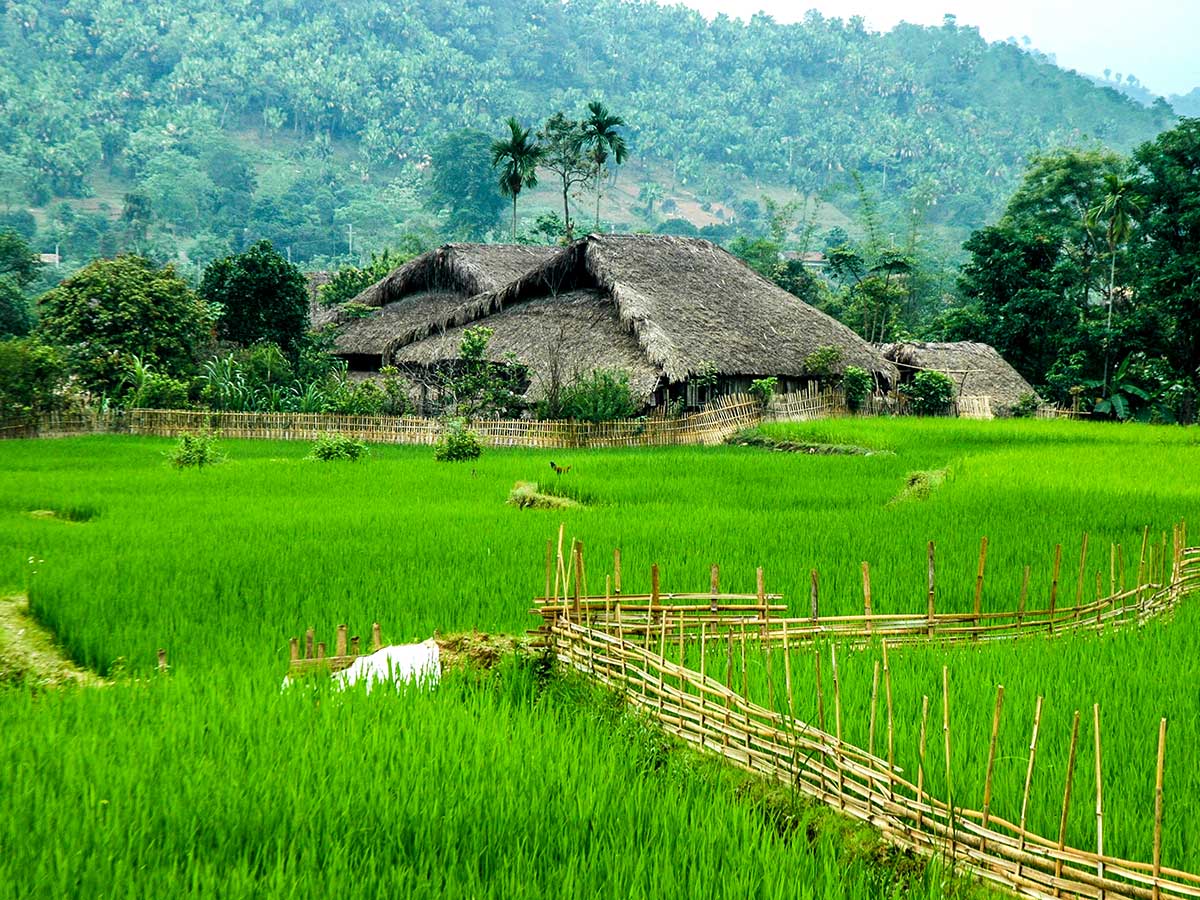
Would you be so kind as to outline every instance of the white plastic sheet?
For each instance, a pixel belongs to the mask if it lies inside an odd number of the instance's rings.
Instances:
[[[427,687],[437,684],[441,676],[440,651],[437,643],[432,638],[418,644],[397,645],[385,647],[374,653],[358,658],[348,668],[332,674],[332,681],[341,689],[365,680],[368,693],[378,684],[391,684],[398,687],[404,684],[414,683]],[[294,682],[288,676],[281,687],[286,688]]]

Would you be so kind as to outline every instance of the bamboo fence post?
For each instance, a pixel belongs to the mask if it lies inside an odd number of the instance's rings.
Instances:
[[[815,674],[818,728],[822,733],[826,733],[825,721],[824,702],[821,665],[821,652],[819,646],[814,645]]]
[[[980,624],[982,595],[988,546],[988,538],[984,535],[981,540],[973,608],[974,616],[972,625],[977,628]],[[979,634],[973,634],[973,639],[978,640]]]
[[[1061,564],[1062,544],[1057,544],[1055,550],[1055,556],[1052,577],[1048,616],[1048,627],[1050,635],[1054,633],[1054,618],[1056,609],[1057,597]]]
[[[707,633],[706,623],[701,622],[699,640],[700,657],[699,670],[700,677],[699,684],[699,728],[700,746],[703,751],[705,747],[705,740],[706,718],[705,714],[706,694],[706,655]]]
[[[650,611],[652,615],[656,607],[661,606],[660,595],[660,582],[659,565],[656,563],[651,566],[651,590]]]
[[[1155,815],[1153,853],[1153,900],[1160,900],[1161,857],[1163,806],[1164,761],[1167,724],[1167,720],[1164,716],[1160,721],[1158,739],[1155,784]]]
[[[1143,588],[1146,577],[1145,572],[1147,559],[1148,535],[1148,525],[1144,528],[1138,567],[1137,584],[1135,585],[1136,595],[1136,605],[1139,613],[1141,612],[1143,591]]]
[[[372,651],[374,653],[381,649],[383,645],[382,641],[380,624],[378,622],[374,622],[371,629]]]
[[[310,627],[305,631],[305,659],[310,659],[314,658],[314,629]]]
[[[1077,620],[1080,616],[1080,608],[1083,602],[1084,579],[1086,572],[1086,563],[1088,548],[1089,536],[1087,532],[1083,532],[1075,601],[1075,617]]]
[[[933,541],[929,541],[927,549],[927,566],[928,600],[927,609],[928,621],[927,632],[929,636],[933,636],[935,629],[935,546]]]
[[[352,656],[356,657],[360,655],[360,637],[356,635],[351,637],[350,652]]]
[[[611,593],[611,576],[606,574],[605,589],[605,615],[606,623],[611,622],[612,616]]]
[[[551,582],[553,550],[553,543],[552,539],[548,539],[546,545],[545,572],[545,591],[543,595],[543,603],[549,603],[551,587]]]
[[[1034,720],[1030,745],[1027,771],[1025,781],[1021,809],[1019,831],[1019,850],[1023,852],[1025,848],[1027,815],[1033,773],[1034,769],[1042,709],[1043,697],[1039,696],[1036,703]],[[1023,866],[1019,861],[1017,869],[1018,876],[1020,876]]]
[[[719,571],[719,565],[713,564],[710,571],[710,589],[711,593],[710,608],[711,612],[716,613],[718,604],[719,584],[720,580]]]
[[[582,596],[586,599],[589,595],[587,581],[587,575],[583,541],[578,541],[578,562],[579,568],[578,577],[578,581],[582,586]],[[579,596],[579,591],[577,588],[577,596]]]
[[[326,642],[322,641],[317,643],[317,660],[324,660],[326,657]]]
[[[733,630],[731,626],[727,631],[727,655],[725,677],[725,686],[728,690],[725,700],[724,720],[725,730],[723,737],[723,745],[728,748],[729,742],[730,709],[732,701],[730,695],[733,691],[733,668],[734,646]]]
[[[1117,549],[1118,583],[1120,592],[1124,593],[1126,584],[1125,563],[1123,552],[1123,544],[1118,542]]]
[[[1061,813],[1057,847],[1060,855],[1066,846],[1066,833],[1075,761],[1080,718],[1080,713],[1076,709],[1073,719],[1072,732]],[[1063,866],[1061,857],[1055,860],[1055,879],[1061,878]],[[1055,897],[1061,896],[1060,888],[1055,886]]]
[[[888,648],[886,638],[882,643],[882,656],[884,679],[887,716],[887,752],[889,796],[894,800],[894,742],[893,719],[893,698],[891,684],[890,670],[888,660]]]
[[[613,550],[614,557],[613,588],[615,596],[620,596],[622,591],[621,584],[621,552],[619,546]]]
[[[289,639],[289,657],[291,662],[296,662],[299,658],[299,639],[294,637]]]
[[[572,564],[574,572],[573,611],[576,620],[578,620],[580,612],[580,607],[582,583],[583,578],[582,573],[583,569],[582,564],[582,543],[577,540],[572,540]]]
[[[1095,806],[1096,832],[1097,876],[1102,879],[1104,875],[1103,809],[1102,762],[1102,752],[1099,703],[1094,703],[1093,708],[1093,721],[1095,764],[1096,798]],[[1104,890],[1099,893],[1098,900],[1104,900]]]
[[[861,563],[862,572],[864,599],[864,613],[866,621],[866,627],[868,638],[873,634],[872,615],[872,600],[869,563],[866,560]]]
[[[878,690],[880,678],[880,663],[877,659],[874,664],[872,685],[870,699],[869,722],[868,755],[873,757],[875,753],[876,718]]]
[[[760,627],[760,639],[765,635],[766,631],[767,623],[769,619],[769,609],[766,601],[765,592],[764,573],[762,567],[758,567],[756,571],[756,585],[757,601],[761,609],[763,623]],[[769,658],[769,648],[768,650],[768,660]]]
[[[838,785],[839,807],[845,809],[845,778],[843,764],[841,704],[840,700],[840,683],[838,673],[836,657],[836,645],[831,644],[831,669],[834,693],[836,754],[836,762],[838,770]]]
[[[1025,565],[1023,571],[1022,583],[1018,602],[1017,619],[1017,629],[1019,633],[1022,627],[1026,608],[1031,571],[1031,566]]]
[[[685,615],[684,610],[680,609],[679,614],[678,644],[679,660],[679,664],[682,668],[686,666],[685,653],[686,653],[685,642]]]
[[[1110,555],[1109,588],[1109,596],[1116,594],[1116,545],[1110,541]]]
[[[984,790],[982,810],[982,828],[986,831],[989,825],[995,757],[1002,710],[1004,690],[1003,685],[998,685],[989,748]],[[986,852],[986,838],[981,838],[981,851]]]
[[[948,682],[948,667],[943,665],[943,724],[945,755],[947,791],[947,809],[949,814],[951,835],[950,846],[950,857],[952,861],[955,856],[955,840],[954,793],[952,775],[951,752],[950,709]]]
[[[922,702],[922,715],[919,742],[917,791],[917,800],[918,806],[923,802],[926,752],[926,746],[929,700],[928,695],[923,695]],[[922,828],[922,812],[918,808],[917,817],[917,829]]]
[[[560,587],[565,584],[565,575],[563,561],[563,544],[565,529],[565,523],[560,523],[558,535],[556,555],[554,595],[554,606],[558,605]]]
[[[157,672],[164,675],[168,670],[167,652],[165,648],[158,648],[156,653],[157,663]]]
[[[1102,572],[1097,569],[1096,576],[1096,621],[1097,631],[1102,630],[1103,621],[1102,612],[1104,604]]]
[[[745,701],[749,699],[747,664],[746,639],[746,633],[743,627],[740,633],[741,668],[742,684],[742,696]]]
[[[335,656],[342,657],[346,655],[347,645],[347,626],[343,624],[337,627],[335,647]]]
[[[795,716],[791,674],[790,655],[787,621],[785,620],[782,626],[782,638],[786,697],[788,714],[790,719],[794,720]]]
[[[814,641],[819,627],[819,581],[818,572],[815,568],[810,571],[810,612],[812,623]]]

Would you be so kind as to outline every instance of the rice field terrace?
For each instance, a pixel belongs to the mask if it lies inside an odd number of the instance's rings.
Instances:
[[[927,540],[938,544],[938,612],[972,609],[980,537],[989,537],[984,610],[1011,610],[1029,564],[1031,599],[1049,593],[1054,546],[1062,543],[1067,594],[1085,531],[1094,549],[1120,542],[1132,584],[1144,525],[1157,534],[1183,518],[1200,526],[1200,430],[1078,423],[843,419],[763,428],[760,446],[584,451],[489,451],[475,463],[436,464],[427,448],[378,446],[360,463],[310,462],[307,443],[222,441],[225,463],[183,472],[166,465],[167,440],[112,436],[0,443],[0,596],[20,594],[73,660],[112,680],[108,686],[46,691],[21,681],[0,691],[0,896],[168,897],[188,891],[226,896],[303,897],[348,890],[367,896],[886,896],[943,893],[936,872],[894,881],[850,847],[845,833],[781,824],[712,767],[672,752],[650,727],[616,713],[588,688],[545,680],[536,665],[509,659],[490,673],[450,671],[439,690],[332,694],[318,686],[280,692],[290,638],[310,626],[327,638],[342,621],[362,635],[378,620],[391,643],[462,631],[521,634],[535,626],[530,600],[544,591],[544,548],[561,523],[585,545],[593,593],[619,546],[626,592],[649,591],[651,563],[658,563],[664,591],[707,591],[710,564],[721,564],[723,590],[754,592],[756,567],[799,616],[808,613],[809,570],[820,570],[822,614],[862,612],[861,561],[870,562],[876,613],[923,610]],[[923,695],[940,703],[943,665],[948,667],[955,736],[990,732],[997,683],[1006,687],[993,806],[1015,821],[1035,700],[1044,695],[1041,744],[1029,820],[1042,834],[1056,831],[1073,712],[1100,703],[1104,722],[1106,850],[1148,860],[1159,718],[1169,717],[1163,864],[1200,872],[1200,844],[1189,825],[1200,802],[1200,695],[1194,675],[1200,612],[1188,601],[1171,618],[1111,634],[946,647],[904,646],[889,651],[897,713],[897,763],[912,767]],[[838,652],[847,740],[865,746],[876,646]],[[954,780],[963,802],[980,803],[985,739],[956,743]],[[794,653],[797,716],[816,718],[813,650]],[[505,502],[517,481],[578,502],[577,508],[519,509]],[[1083,800],[1072,808],[1070,838],[1085,845],[1095,825]],[[766,692],[765,672],[750,670],[750,695]],[[171,675],[155,674],[157,648],[168,650]],[[1091,761],[1082,753],[1074,779],[1088,785]],[[931,751],[929,783],[946,777]]]

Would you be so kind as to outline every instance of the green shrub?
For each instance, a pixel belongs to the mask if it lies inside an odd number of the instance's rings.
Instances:
[[[1027,392],[1020,395],[1018,399],[1009,409],[1011,416],[1017,418],[1032,418],[1036,416],[1041,404],[1037,395],[1031,392]]]
[[[356,461],[369,455],[369,448],[365,442],[351,438],[339,433],[327,433],[319,436],[308,455],[308,459],[324,461],[341,460]]]
[[[468,428],[466,422],[460,419],[448,421],[444,435],[436,446],[434,456],[437,461],[463,461],[476,459],[482,454],[482,446],[477,435]]]
[[[167,453],[167,457],[171,464],[177,468],[201,468],[222,462],[224,458],[219,452],[217,445],[217,432],[199,432],[181,436],[175,448]]]
[[[0,341],[0,418],[8,419],[60,409],[64,404],[63,392],[66,382],[63,359],[57,350],[32,338]]]
[[[900,387],[900,393],[908,399],[911,411],[918,415],[933,415],[945,413],[955,396],[955,386],[953,380],[943,373],[934,371],[922,371],[917,373],[911,382]]]
[[[778,379],[773,376],[752,381],[749,389],[749,393],[760,401],[765,407],[769,404],[776,391],[778,384]]]
[[[841,373],[841,366],[843,359],[842,350],[836,346],[826,345],[818,348],[806,356],[804,360],[804,370],[810,376],[824,383],[834,384]]]
[[[618,370],[596,370],[585,376],[579,376],[564,389],[561,403],[563,413],[567,418],[596,423],[612,421],[631,417],[636,411],[636,405],[631,392],[628,374]]]
[[[848,408],[853,411],[859,410],[871,393],[873,381],[869,372],[857,366],[848,366],[842,376],[842,382]]]
[[[130,397],[129,406],[133,408],[154,409],[186,409],[190,406],[189,399],[189,386],[187,382],[156,373],[148,373]]]

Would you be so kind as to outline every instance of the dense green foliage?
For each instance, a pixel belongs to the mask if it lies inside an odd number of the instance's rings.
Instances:
[[[199,469],[219,463],[224,459],[218,447],[218,439],[216,434],[211,432],[200,432],[193,434],[186,434],[180,437],[175,447],[167,453],[167,458],[173,467],[179,469],[195,468]]]
[[[561,415],[570,419],[595,423],[607,422],[632,417],[639,409],[633,398],[627,373],[615,370],[595,370],[585,375],[580,375],[566,385],[562,392],[561,405]]]
[[[160,268],[140,257],[125,256],[91,263],[39,299],[38,337],[59,349],[71,373],[79,377],[85,387],[98,393],[118,394],[132,373],[136,359],[173,374],[194,372],[202,349],[211,341],[212,312],[170,265]]]
[[[1200,119],[1189,119],[1138,148],[1129,160],[1107,152],[1062,150],[1035,160],[1000,221],[973,234],[964,247],[971,255],[961,270],[961,305],[944,313],[936,327],[946,337],[969,337],[991,343],[1033,383],[1062,403],[1080,389],[1098,412],[1124,418],[1136,412],[1167,421],[1194,417],[1200,386],[1200,191]],[[1117,370],[1132,402],[1112,401]]]
[[[14,230],[0,228],[0,338],[27,335],[31,329],[34,321],[26,288],[36,279],[38,263],[24,238]]]
[[[339,433],[322,434],[313,445],[309,455],[311,459],[322,461],[332,461],[337,460],[356,461],[369,455],[369,447],[363,442]]]
[[[221,338],[243,346],[264,342],[276,345],[288,355],[294,357],[309,326],[307,282],[299,269],[291,264],[267,241],[261,241],[242,253],[216,260],[205,269],[199,291],[205,300],[218,310],[218,334]]]
[[[37,0],[15,6],[0,21],[0,206],[48,205],[55,197],[83,197],[117,180],[137,201],[127,218],[113,222],[121,210],[71,212],[49,228],[73,259],[125,249],[148,253],[179,236],[196,237],[201,263],[264,237],[300,259],[344,253],[351,222],[381,249],[397,224],[425,206],[411,195],[424,179],[421,163],[450,135],[468,128],[494,135],[505,116],[535,123],[583,98],[601,98],[628,122],[630,150],[669,167],[669,179],[716,203],[735,200],[734,180],[743,175],[809,192],[846,189],[845,173],[857,171],[905,217],[915,205],[937,222],[978,227],[1008,192],[1032,152],[1093,139],[1125,151],[1170,124],[1170,110],[1146,107],[1010,44],[987,44],[973,28],[900,26],[886,35],[869,32],[860,19],[825,19],[812,12],[801,23],[783,26],[761,15],[743,23],[721,16],[710,22],[694,11],[633,2],[572,3],[514,0],[484,6],[463,2],[292,4],[265,9],[173,1],[119,8],[94,0],[68,6]]]
[[[934,415],[946,413],[955,395],[955,383],[949,376],[939,371],[921,371],[916,373],[913,379],[900,387],[901,394],[907,399],[910,408],[916,415]]]
[[[482,444],[478,436],[471,430],[467,421],[461,418],[452,418],[446,422],[444,432],[435,447],[434,458],[440,462],[460,462],[478,459],[482,453]]]
[[[852,411],[860,409],[872,392],[874,385],[873,379],[870,373],[860,367],[851,365],[847,366],[842,376],[842,387],[845,395],[847,407]]]
[[[26,415],[52,411],[60,406],[63,400],[61,393],[65,379],[63,360],[56,349],[32,339],[20,339],[0,340],[0,406],[5,418],[18,418]]]

